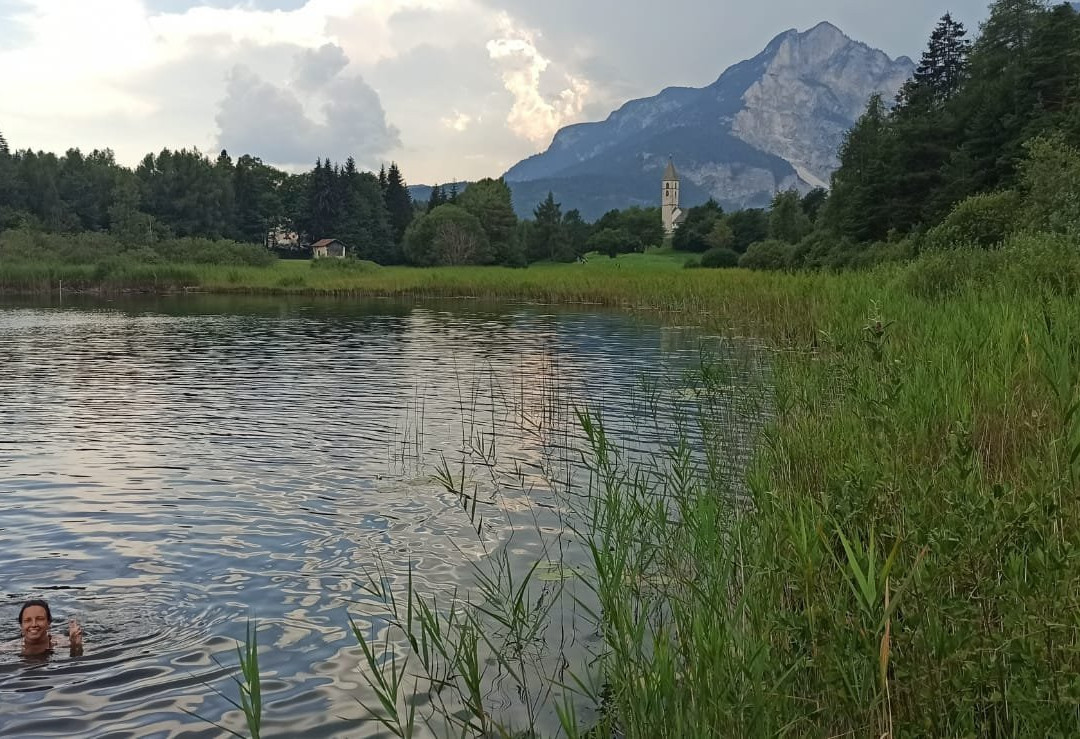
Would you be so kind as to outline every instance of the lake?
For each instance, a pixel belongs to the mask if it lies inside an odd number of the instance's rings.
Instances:
[[[411,564],[415,589],[428,593],[470,592],[477,568],[499,553],[520,575],[539,560],[556,584],[586,561],[573,542],[573,498],[588,488],[587,449],[575,410],[589,407],[629,457],[648,463],[673,437],[694,396],[685,389],[706,350],[737,366],[734,390],[753,385],[754,354],[699,330],[587,307],[207,296],[0,302],[0,615],[7,652],[0,653],[0,736],[222,736],[209,720],[243,733],[243,717],[225,698],[235,699],[236,644],[252,619],[258,624],[266,736],[384,736],[357,701],[376,702],[361,676],[365,662],[348,621],[377,637],[385,628],[385,605],[362,587],[382,564],[389,587],[402,588]],[[14,652],[18,606],[26,597],[47,597],[60,626],[75,615],[86,631],[86,655],[30,662]],[[549,631],[562,635],[541,661],[593,656],[602,646],[565,593]],[[746,456],[755,411],[732,393],[733,458]],[[521,723],[527,701],[495,682],[492,708]],[[542,700],[533,713],[541,728],[557,727],[552,706]]]

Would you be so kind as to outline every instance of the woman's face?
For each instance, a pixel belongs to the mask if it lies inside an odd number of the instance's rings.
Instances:
[[[49,637],[49,621],[45,609],[37,605],[27,607],[23,612],[20,626],[24,642],[28,644],[38,644],[47,641]]]

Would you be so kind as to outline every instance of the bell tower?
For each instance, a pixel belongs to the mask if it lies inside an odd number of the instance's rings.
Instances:
[[[680,182],[679,177],[670,158],[663,175],[661,209],[665,233],[669,236],[673,234],[676,227],[681,221],[681,211],[679,207],[679,188]]]

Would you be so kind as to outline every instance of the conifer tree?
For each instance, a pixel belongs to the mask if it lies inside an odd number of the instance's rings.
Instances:
[[[948,182],[946,202],[950,205],[972,194],[1009,186],[1015,179],[1017,165],[1023,156],[1024,133],[1039,113],[1037,92],[1031,88],[1028,73],[1031,63],[1032,41],[1046,6],[1040,0],[999,0],[991,5],[989,17],[982,27],[980,36],[973,46],[970,58],[970,81],[957,101],[956,112],[963,125],[963,141],[951,158],[945,173]]]
[[[0,155],[9,155],[9,149],[8,144],[1,131],[0,133]]]
[[[889,225],[904,233],[921,223],[935,222],[941,215],[939,209],[948,207],[947,199],[927,197],[942,190],[944,179],[943,168],[960,142],[962,122],[953,109],[953,102],[962,90],[966,79],[971,46],[963,26],[946,13],[935,28],[913,77],[901,87],[891,118],[891,128],[895,140],[894,159],[888,166],[889,185],[893,199]]]
[[[386,173],[386,186],[384,192],[384,199],[389,216],[395,243],[401,244],[405,232],[413,217],[413,209],[411,197],[408,192],[405,182],[396,163],[392,163]]]
[[[339,181],[343,198],[339,215],[340,231],[338,237],[343,240],[354,256],[382,264],[393,263],[397,261],[390,225],[381,190],[377,177],[370,173],[359,172],[353,158],[349,157],[341,171]]]
[[[428,213],[446,202],[446,198],[440,185],[436,183],[433,187],[430,194],[427,208]]]
[[[822,214],[825,225],[835,233],[859,242],[865,242],[884,239],[889,227],[889,215],[892,205],[885,174],[891,144],[886,110],[880,95],[876,94],[871,97],[866,111],[846,135],[839,151],[840,167],[832,174],[832,192]]]
[[[545,200],[534,209],[534,222],[530,232],[527,254],[529,261],[549,260],[572,261],[574,257],[569,247],[563,231],[561,205],[555,201],[553,193],[549,191]]]
[[[966,77],[971,44],[966,38],[966,30],[962,23],[953,20],[950,13],[945,13],[932,33],[927,50],[923,52],[920,62],[911,79],[903,85],[898,95],[896,113],[902,115],[907,112],[922,113],[939,108],[958,94]]]

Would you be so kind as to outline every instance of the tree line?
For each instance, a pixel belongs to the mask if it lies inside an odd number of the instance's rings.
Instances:
[[[27,150],[11,151],[0,135],[0,231],[18,229],[67,234],[90,232],[109,234],[122,245],[143,247],[178,237],[265,244],[280,241],[287,245],[307,243],[322,237],[338,238],[352,246],[356,256],[390,264],[401,260],[401,241],[413,214],[413,205],[398,165],[392,164],[378,174],[359,171],[351,157],[342,166],[320,158],[311,171],[291,175],[247,154],[234,161],[225,150],[213,160],[197,150],[169,150],[147,155],[133,169],[118,165],[111,150],[95,150],[88,154],[72,148],[63,155]]]
[[[217,240],[267,245],[283,255],[308,253],[301,247],[323,237],[345,242],[350,256],[383,264],[445,265],[460,264],[495,264],[522,266],[539,260],[572,261],[592,247],[614,252],[636,250],[662,242],[659,209],[632,209],[610,213],[599,222],[600,239],[575,209],[565,212],[551,194],[536,207],[533,220],[520,220],[514,212],[510,187],[501,179],[484,179],[462,188],[435,186],[427,203],[414,202],[396,162],[376,173],[360,171],[351,157],[342,164],[319,158],[311,171],[291,175],[247,154],[235,160],[224,150],[214,160],[197,150],[169,150],[147,155],[132,170],[117,163],[111,150],[95,150],[88,154],[72,148],[62,155],[28,150],[11,151],[0,133],[0,232],[14,229],[63,234],[95,233],[111,235],[121,246],[137,250],[175,239]]]

